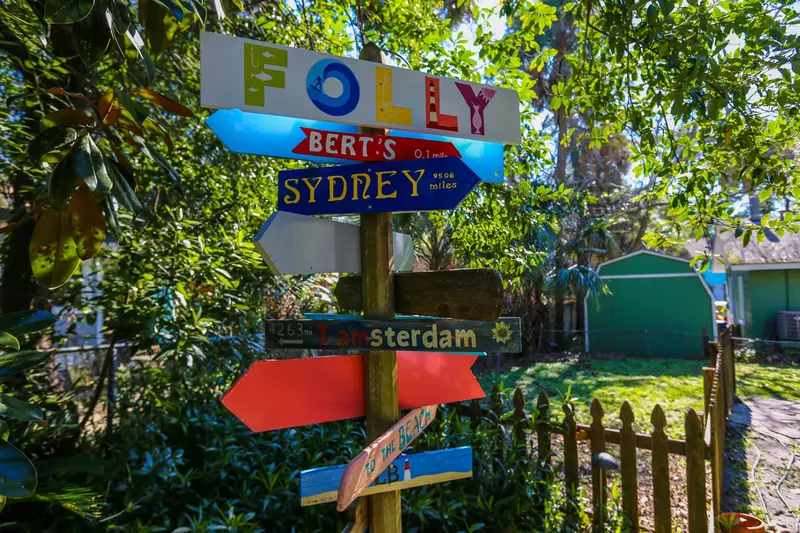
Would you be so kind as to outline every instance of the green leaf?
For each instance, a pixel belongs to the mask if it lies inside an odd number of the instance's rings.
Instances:
[[[97,63],[105,54],[109,46],[111,39],[111,32],[105,18],[103,11],[99,5],[98,8],[92,10],[91,15],[73,25],[72,32],[73,42],[77,51],[83,62],[88,68]]]
[[[29,248],[31,268],[37,282],[53,290],[67,282],[80,264],[80,259],[77,254],[76,244],[71,232],[69,213],[44,207],[34,229]]]
[[[8,442],[4,440],[0,442],[0,495],[7,497],[24,497],[31,496],[36,490],[38,481],[36,471],[29,459],[19,450]]]
[[[146,48],[143,40],[137,30],[133,29],[129,29],[125,34],[128,40],[132,45],[135,50],[136,55],[144,64],[148,84],[154,80],[156,73],[155,66]]]
[[[180,178],[177,172],[165,157],[156,149],[142,139],[136,139],[142,146],[142,153],[155,162],[165,170],[166,170],[172,179],[178,182]]]
[[[21,372],[39,365],[51,358],[53,352],[48,352],[32,350],[30,351],[23,351],[0,356],[0,378],[2,378]]]
[[[759,197],[760,202],[764,202],[771,197],[772,193],[772,189],[771,187],[767,187],[760,192]]]
[[[44,420],[44,412],[41,407],[18,399],[14,397],[4,394],[0,394],[0,416],[4,416],[21,420],[30,421],[34,422]]]
[[[120,239],[121,235],[121,228],[120,228],[118,215],[113,202],[113,195],[109,195],[101,201],[102,210],[105,218],[107,231],[110,231],[113,236],[118,240]]]
[[[751,230],[747,230],[744,234],[742,240],[742,246],[745,247],[749,244],[751,237]]]
[[[800,200],[800,187],[796,187],[792,189],[792,196],[796,199]]]
[[[562,101],[561,97],[557,96],[554,96],[551,101],[551,103],[550,107],[552,111],[556,111],[557,110],[561,107]]]
[[[71,200],[68,209],[70,216],[70,223],[71,233],[76,245],[77,256],[82,260],[87,260],[93,257],[99,251],[106,237],[106,223],[99,202],[91,193],[86,185],[81,184]]]
[[[10,435],[10,430],[9,426],[5,421],[1,420],[0,421],[0,440],[8,440],[8,439]]]
[[[13,349],[14,350],[19,350],[20,348],[19,342],[17,338],[10,334],[3,331],[0,335],[0,346],[5,346]]]
[[[28,310],[4,314],[0,315],[0,331],[6,332],[16,336],[39,331],[52,326],[57,320],[56,316],[48,312],[40,310]]]
[[[28,152],[30,159],[33,164],[38,164],[45,155],[49,153],[63,150],[68,147],[78,139],[78,131],[71,127],[67,126],[59,125],[42,132],[29,143]]]
[[[134,190],[131,186],[126,178],[127,170],[115,161],[107,160],[110,164],[108,165],[109,175],[113,183],[112,193],[115,199],[124,207],[136,215],[140,214],[143,208]]]
[[[89,135],[85,135],[75,156],[75,167],[78,175],[83,181],[96,199],[101,199],[109,193],[113,185],[108,173],[102,152],[100,150]]]
[[[49,197],[54,207],[60,208],[74,191],[77,184],[77,180],[75,151],[71,150],[66,156],[61,159],[52,173],[49,182]]]
[[[94,5],[94,0],[46,0],[45,9],[45,21],[52,24],[70,24],[81,20],[87,17],[90,13]]]

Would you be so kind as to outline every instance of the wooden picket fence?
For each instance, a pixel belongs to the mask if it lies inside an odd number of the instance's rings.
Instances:
[[[529,443],[535,432],[538,461],[544,465],[552,465],[552,434],[561,435],[563,440],[563,472],[568,494],[575,494],[580,484],[578,441],[588,440],[592,457],[606,451],[609,445],[617,446],[623,512],[634,532],[640,531],[640,519],[637,450],[649,450],[651,455],[653,518],[655,533],[672,533],[672,504],[670,494],[669,455],[685,457],[688,510],[687,533],[707,533],[709,529],[708,501],[712,503],[713,517],[720,515],[724,472],[725,431],[735,389],[735,374],[731,334],[725,331],[718,342],[707,343],[713,365],[703,370],[704,388],[705,422],[692,408],[685,414],[684,435],[682,439],[671,438],[665,433],[666,417],[662,407],[656,404],[651,416],[652,431],[648,434],[633,430],[634,416],[630,403],[626,400],[619,411],[620,429],[605,428],[603,422],[605,413],[600,401],[595,398],[590,407],[591,425],[577,423],[573,409],[568,403],[563,406],[563,417],[559,423],[550,407],[550,400],[544,392],[539,393],[535,413],[530,417],[526,412],[524,394],[518,387],[514,393],[514,413],[506,422],[512,425],[518,442]],[[591,467],[593,503],[593,531],[603,531],[608,495],[607,472],[593,461]],[[483,410],[477,400],[464,406],[458,411],[476,424],[485,416],[500,421],[503,411],[499,390],[496,386],[491,395],[489,410]],[[712,484],[708,488],[706,480],[706,461],[711,462]],[[718,524],[713,520],[714,530],[719,531]]]

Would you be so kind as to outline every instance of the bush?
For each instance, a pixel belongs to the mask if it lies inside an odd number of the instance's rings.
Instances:
[[[121,372],[118,378],[118,419],[111,442],[99,438],[92,444],[119,467],[107,487],[107,501],[103,521],[78,525],[80,518],[64,515],[50,525],[49,531],[100,530],[142,532],[171,531],[291,532],[340,532],[345,526],[346,514],[336,512],[333,503],[300,508],[299,472],[304,469],[347,463],[367,444],[363,420],[323,424],[254,435],[221,405],[219,398],[248,365],[221,347],[200,367],[189,368],[173,363]],[[432,424],[407,451],[416,452],[472,445],[474,454],[473,478],[402,491],[405,532],[516,531],[561,531],[566,501],[562,494],[563,484],[545,467],[539,465],[492,413],[473,428],[468,420],[458,415],[453,405],[441,408]],[[504,411],[511,413],[512,405],[504,400]]]

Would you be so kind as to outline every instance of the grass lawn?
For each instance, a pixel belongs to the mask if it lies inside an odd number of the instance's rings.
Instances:
[[[703,388],[702,371],[704,361],[643,359],[607,360],[588,360],[570,362],[538,363],[480,376],[479,381],[488,393],[496,383],[507,389],[522,388],[530,408],[535,405],[537,395],[542,389],[551,397],[552,407],[560,409],[560,405],[569,387],[577,405],[577,421],[590,424],[589,406],[593,397],[597,397],[604,406],[606,427],[621,427],[617,414],[623,402],[628,399],[635,414],[636,430],[649,432],[650,415],[654,406],[659,403],[665,411],[668,421],[667,432],[677,438],[683,435],[683,415],[687,409],[693,408],[700,414],[703,408]],[[738,363],[736,367],[737,377],[737,393],[741,398],[764,396],[800,401],[800,367],[751,364]]]

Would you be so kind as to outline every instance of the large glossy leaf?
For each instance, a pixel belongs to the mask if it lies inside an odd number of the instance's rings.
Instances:
[[[51,175],[49,183],[49,196],[53,206],[60,208],[73,192],[77,184],[77,177],[75,151],[71,150],[57,164]]]
[[[53,325],[59,319],[54,314],[38,309],[32,309],[27,311],[18,311],[14,313],[7,313],[0,316],[0,331],[4,331],[16,336],[22,335],[36,331],[40,331]]]
[[[106,232],[105,218],[98,200],[94,197],[85,184],[81,184],[77,192],[73,195],[68,208],[70,219],[72,235],[76,245],[76,251],[79,258],[83,260],[89,259],[97,253],[105,240]]]
[[[173,180],[177,181],[179,180],[179,176],[177,172],[168,160],[157,150],[153,146],[146,142],[142,142],[142,153],[151,159],[168,172],[168,173]]]
[[[121,228],[120,228],[118,215],[114,204],[113,195],[109,195],[101,201],[101,205],[105,220],[107,230],[119,241],[121,234]]]
[[[120,103],[129,114],[131,119],[139,126],[142,126],[149,113],[148,112],[147,108],[130,98],[128,94],[123,91],[117,91],[116,95]]]
[[[81,262],[77,254],[76,245],[71,233],[70,222],[70,214],[45,207],[42,212],[34,230],[29,249],[32,271],[37,282],[51,289],[57,288],[67,282]]]
[[[92,10],[90,15],[77,23],[73,27],[72,33],[74,45],[79,55],[86,66],[91,67],[101,59],[105,54],[111,40],[111,32],[105,20],[105,15],[101,5],[99,5]]]
[[[6,332],[16,336],[22,335],[28,333],[39,331],[51,326],[57,321],[57,317],[51,313],[41,310],[27,310],[17,312],[4,314],[0,315],[0,331]]]
[[[120,113],[120,108],[116,98],[116,94],[114,89],[108,89],[103,96],[98,101],[96,106],[99,117],[103,123],[109,125],[113,124],[118,120]]]
[[[38,483],[36,470],[28,458],[18,449],[3,439],[0,443],[0,495],[7,497],[26,497],[32,495],[35,491]]]
[[[19,350],[20,346],[18,339],[14,336],[3,331],[0,335],[0,346],[6,347],[15,350]]]
[[[0,416],[4,416],[21,420],[34,422],[44,420],[44,412],[41,407],[18,399],[14,397],[4,394],[0,394]]]
[[[106,160],[111,164],[107,165],[110,171],[109,174],[114,184],[112,191],[114,198],[124,207],[136,215],[140,214],[143,208],[134,190],[126,177],[128,171],[115,161]]]
[[[164,141],[167,147],[167,151],[171,153],[174,148],[174,144],[169,134],[164,126],[158,121],[152,117],[148,117],[144,123],[144,128],[160,136]]]
[[[51,357],[53,352],[30,350],[32,351],[23,351],[0,356],[0,379],[31,368],[41,364],[46,361]]]
[[[136,60],[141,61],[145,69],[147,83],[152,83],[155,77],[156,73],[155,65],[152,60],[141,36],[136,29],[132,28],[125,33],[129,43],[132,45],[132,50],[128,57],[129,60]],[[126,54],[128,54],[127,49],[126,47]]]
[[[70,108],[66,108],[48,114],[47,116],[40,121],[40,132],[58,125],[77,126],[86,126],[90,125],[94,122],[92,118],[87,115],[82,111]]]
[[[45,155],[49,153],[63,150],[73,144],[77,139],[79,134],[77,130],[68,126],[56,126],[42,132],[34,139],[29,144],[28,151],[32,164],[38,164]]]
[[[187,117],[193,117],[194,115],[190,109],[183,105],[149,88],[144,88],[137,91],[138,94],[168,112],[174,114]]]
[[[0,440],[8,440],[8,439],[10,435],[10,430],[9,426],[5,421],[1,420],[0,421]]]
[[[45,4],[45,21],[52,24],[70,24],[86,18],[90,13],[94,4],[94,0],[47,0]]]
[[[105,197],[110,191],[113,185],[108,173],[103,155],[91,137],[88,135],[81,139],[80,145],[75,155],[75,164],[76,172],[93,196],[98,199]]]

